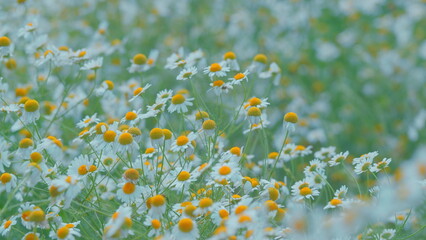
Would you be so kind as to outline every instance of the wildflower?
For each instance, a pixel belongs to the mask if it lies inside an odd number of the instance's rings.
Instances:
[[[193,151],[194,149],[193,142],[196,138],[196,134],[191,132],[186,136],[187,135],[182,135],[176,138],[176,141],[172,143],[171,150],[175,152],[185,152],[190,155]]]
[[[209,119],[205,121],[204,121],[202,125],[202,130],[207,136],[211,136],[214,135],[216,127],[216,122],[213,120]]]
[[[249,73],[249,71],[247,70],[242,73],[237,73],[233,78],[229,78],[230,81],[231,79],[231,84],[234,85],[240,85],[242,81],[246,80],[247,81],[248,81],[248,77],[247,76]]]
[[[319,195],[319,191],[314,187],[307,181],[303,180],[295,183],[292,187],[292,195],[295,196],[295,200],[298,201],[302,200],[303,199],[313,199],[314,197]]]
[[[162,195],[156,195],[152,197],[150,197],[147,201],[147,205],[149,205],[149,210],[148,214],[153,218],[161,218],[161,217],[164,213],[166,209],[166,198]]]
[[[6,56],[10,55],[12,51],[12,42],[7,36],[4,36],[0,37],[0,58]]]
[[[194,100],[194,98],[186,98],[181,94],[177,94],[173,96],[171,100],[171,104],[168,109],[169,112],[172,113],[176,111],[178,113],[184,113],[188,111],[188,106],[192,106],[194,104],[190,101]]]
[[[16,187],[17,177],[13,174],[5,172],[0,175],[0,193],[4,191],[5,191],[8,193],[14,188]]]
[[[240,69],[238,62],[236,58],[236,54],[234,52],[230,51],[231,52],[226,52],[223,56],[223,60],[225,61],[227,66],[229,66],[230,70],[239,71]]]
[[[176,79],[179,80],[186,80],[190,79],[198,72],[196,67],[189,67],[191,68],[186,68],[182,70],[179,74]]]
[[[16,225],[17,221],[16,222],[17,215],[13,216],[8,219],[3,220],[2,224],[0,226],[0,234],[3,236],[7,236],[11,230],[12,228],[12,226]]]
[[[136,88],[133,92],[133,97],[129,99],[129,102],[131,102],[135,100],[149,88],[151,87],[151,84],[147,84],[143,87],[140,87]]]
[[[173,230],[173,235],[174,235],[176,239],[187,239],[189,240],[194,239],[194,240],[199,238],[199,231],[196,222],[190,218],[181,218],[175,226]]]
[[[102,67],[103,62],[103,58],[101,57],[99,57],[99,58],[91,60],[85,63],[80,69],[81,70],[96,70]]]
[[[128,203],[136,201],[141,195],[143,191],[142,187],[135,184],[136,183],[130,182],[126,182],[119,184],[119,188],[117,192],[117,198],[123,202],[126,203]]]
[[[80,230],[77,228],[75,227],[81,222],[77,221],[79,222],[70,223],[66,224],[67,223],[62,223],[58,228],[55,233],[55,231],[51,231],[49,235],[52,239],[63,240],[63,239],[68,240],[73,240],[77,237],[81,237]]]
[[[152,145],[156,148],[160,147],[163,143],[164,139],[164,133],[162,129],[158,128],[153,128],[150,132],[149,137],[150,135]]]
[[[211,88],[208,90],[213,90],[216,95],[220,95],[224,93],[226,93],[230,92],[228,91],[233,89],[232,83],[227,82],[226,84],[223,80],[216,80],[211,83],[210,84]]]
[[[347,150],[346,152],[342,152],[333,156],[330,161],[328,161],[329,166],[336,166],[344,162],[346,159],[349,153]]]
[[[227,72],[228,72],[230,71],[229,67],[223,66],[223,64],[219,63],[214,63],[204,69],[204,71],[205,74],[209,74],[208,75],[212,80],[214,76],[218,77],[222,77],[226,76]]]
[[[39,105],[38,101],[37,101],[33,99],[30,99],[26,101],[24,105],[24,109],[21,119],[24,124],[29,124],[34,122],[40,118]]]
[[[104,228],[104,234],[103,239],[110,239],[125,238],[129,235],[133,235],[133,231],[131,229],[133,222],[131,218],[132,211],[130,207],[122,206],[120,206],[107,223]]]
[[[389,158],[384,158],[383,160],[377,163],[374,163],[370,170],[372,172],[381,172],[379,171],[383,170],[388,167],[391,161],[391,159]]]
[[[261,110],[257,107],[250,107],[247,112],[247,115],[248,119],[251,124],[256,124],[260,123],[261,119],[261,114],[262,114]]]

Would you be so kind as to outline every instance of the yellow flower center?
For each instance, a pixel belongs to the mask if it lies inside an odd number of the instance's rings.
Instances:
[[[143,54],[139,54],[141,53],[137,54],[133,57],[133,62],[138,65],[142,65],[146,63],[147,61],[147,57]]]
[[[330,202],[330,204],[334,206],[338,206],[338,205],[342,204],[342,200],[338,199],[332,199]]]
[[[126,170],[124,174],[125,178],[128,179],[132,180],[136,180],[140,177],[139,173],[136,169],[130,168]]]
[[[183,135],[181,136],[180,136],[176,139],[176,143],[178,146],[182,146],[187,144],[189,141],[188,137]]]
[[[256,106],[261,104],[262,103],[261,99],[257,98],[258,97],[254,97],[250,99],[249,102],[250,106]]]
[[[261,116],[261,110],[259,108],[255,107],[252,107],[248,110],[247,115],[250,116],[254,116],[256,117]]]
[[[217,63],[214,63],[210,65],[210,72],[217,72],[221,70],[222,70],[222,69],[221,65]]]
[[[1,38],[0,36],[0,47],[5,47],[10,45],[11,44],[11,40],[7,37],[6,36],[2,36]]]
[[[216,124],[214,120],[209,120],[211,119],[204,121],[203,125],[202,123],[202,128],[205,130],[211,130],[216,128]]]
[[[159,220],[155,219],[154,218],[151,222],[151,226],[155,229],[159,229],[161,226],[161,222]]]
[[[185,102],[185,98],[184,96],[180,94],[177,94],[173,96],[171,102],[172,100],[172,104],[177,105],[181,104]]]
[[[265,205],[269,211],[274,211],[278,209],[278,205],[273,201],[271,200],[267,200],[265,203]]]
[[[300,189],[300,195],[305,196],[312,194],[312,189],[308,187],[302,187],[304,188]]]
[[[190,173],[186,171],[183,171],[179,173],[178,178],[177,176],[178,181],[185,181],[189,179],[191,175],[190,174]]]
[[[226,52],[223,57],[225,60],[230,59],[236,59],[236,56],[234,52],[230,51],[231,52]]]
[[[141,93],[144,89],[141,87],[137,88],[136,88],[133,93],[134,95],[135,96]]]
[[[136,187],[135,184],[134,184],[131,182],[127,182],[123,185],[122,189],[125,194],[131,194],[135,191]]]
[[[218,170],[220,171],[218,171],[220,175],[227,175],[231,173],[231,168],[228,166],[223,166]]]
[[[150,154],[155,152],[155,148],[148,148],[145,150],[145,154]]]
[[[8,173],[3,173],[0,177],[0,181],[4,184],[5,184],[11,181],[12,177],[12,175]]]
[[[199,207],[201,208],[205,208],[209,207],[213,205],[213,200],[210,198],[204,198],[200,200],[199,203]]]
[[[13,221],[9,220],[5,222],[4,225],[4,229],[10,228],[8,227],[13,223],[11,222]]]
[[[78,169],[78,170],[79,175],[86,175],[88,171],[87,168],[87,166],[85,165],[81,165]]]
[[[158,207],[162,206],[164,205],[166,200],[164,196],[162,195],[155,195],[157,196],[153,196],[150,201],[153,206]]]
[[[279,197],[279,191],[275,188],[272,187],[268,188],[268,191],[270,200],[276,201]]]
[[[131,121],[129,120],[135,120],[137,118],[137,114],[134,112],[127,112],[125,116],[126,120],[127,120]]]
[[[29,216],[29,220],[33,222],[41,222],[45,220],[45,215],[44,211],[40,210],[34,210],[36,211],[32,211]]]
[[[262,54],[258,54],[254,57],[254,61],[264,63],[262,64],[266,64],[267,60],[267,59],[266,55]]]
[[[163,130],[159,128],[153,128],[150,132],[150,138],[153,139],[159,139],[163,137],[164,135]]]
[[[251,217],[250,217],[246,215],[242,215],[244,216],[240,216],[239,221],[238,219],[239,223],[249,222],[252,221]]]
[[[272,152],[268,154],[268,158],[271,159],[276,159],[278,157],[279,153],[277,152]]]
[[[114,88],[114,83],[113,82],[109,80],[105,80],[104,82],[107,86],[108,90],[113,90]]]
[[[30,112],[34,112],[38,110],[39,108],[39,103],[35,100],[31,99],[27,101],[26,101],[24,105],[24,107],[25,111]]]
[[[231,153],[235,155],[240,156],[241,152],[241,149],[238,147],[233,147],[230,149],[230,153]]]
[[[241,73],[237,73],[234,77],[235,80],[239,80],[244,78],[245,76],[245,74]]]
[[[25,240],[39,240],[38,236],[34,233],[30,233],[25,236]]]
[[[219,87],[223,85],[224,83],[224,81],[222,80],[217,80],[213,82],[213,86],[215,87]]]
[[[220,209],[218,212],[220,217],[223,219],[228,217],[229,216],[229,212],[225,209]]]
[[[296,113],[292,112],[287,112],[289,113],[286,113],[284,117],[284,121],[292,123],[297,123],[298,119],[298,115]]]
[[[134,136],[140,136],[142,133],[140,129],[136,127],[132,127],[130,128],[126,131]]]
[[[57,237],[60,239],[65,239],[68,235],[70,231],[68,227],[66,226],[62,227],[57,230]]]
[[[120,135],[118,140],[121,145],[128,145],[132,143],[133,142],[133,138],[131,134],[126,132]]]
[[[200,111],[196,113],[195,116],[196,120],[207,119],[209,118],[209,114],[207,112],[203,111]]]
[[[188,232],[192,231],[192,230],[194,226],[193,221],[189,218],[185,218],[181,219],[178,223],[178,227],[180,231],[184,232]]]
[[[116,137],[116,135],[117,135],[115,131],[109,130],[107,132],[106,130],[103,137],[104,141],[109,143],[114,141]]]

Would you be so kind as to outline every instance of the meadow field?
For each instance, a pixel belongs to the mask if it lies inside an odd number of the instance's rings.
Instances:
[[[71,0],[2,0],[0,7],[0,239],[22,240],[127,239],[182,240],[200,239],[223,240],[353,240],[426,239],[426,6],[426,0]]]

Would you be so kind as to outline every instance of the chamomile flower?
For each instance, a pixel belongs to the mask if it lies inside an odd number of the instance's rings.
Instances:
[[[17,186],[17,178],[14,174],[5,172],[0,175],[0,193],[4,191],[5,191],[8,193]]]
[[[230,82],[226,82],[226,83],[222,80],[216,80],[211,83],[210,82],[211,89],[210,87],[209,91],[213,90],[215,94],[219,96],[220,95],[225,94],[229,92],[229,90],[232,90],[233,88],[232,84]]]
[[[236,58],[237,58],[235,53],[231,51],[228,51],[230,52],[227,52],[223,55],[223,59],[226,63],[227,66],[229,66],[230,70],[237,71],[241,70],[238,62]]]
[[[250,123],[253,124],[259,124],[261,120],[261,116],[262,114],[261,110],[257,107],[250,107],[247,111],[247,117]]]
[[[175,239],[181,239],[194,240],[199,238],[199,231],[196,222],[190,218],[181,218],[175,226],[174,225],[173,231],[173,235]]]
[[[118,153],[123,153],[127,152],[131,153],[139,149],[139,147],[137,143],[136,143],[132,134],[128,132],[122,132],[122,133],[118,135],[118,137],[115,149],[117,152]]]
[[[64,200],[64,208],[68,208],[73,200],[80,192],[82,188],[79,181],[77,176],[67,175],[69,176],[62,176],[59,178],[52,181],[52,186],[55,186],[55,192],[60,193],[57,195],[62,194],[63,194]]]
[[[107,223],[104,228],[104,232],[103,239],[108,240],[123,238],[125,238],[129,235],[133,235],[133,231],[131,229],[133,222],[131,218],[132,211],[131,207],[124,206],[120,206]]]
[[[212,80],[215,76],[218,77],[222,77],[226,76],[227,72],[231,71],[230,70],[230,68],[226,66],[225,67],[223,63],[214,63],[204,69],[204,73],[207,74]]]
[[[102,82],[101,86],[95,89],[95,92],[96,96],[102,96],[103,94],[112,93],[112,90],[114,90],[114,82],[110,80],[106,80]]]
[[[12,227],[12,226],[16,225],[17,222],[16,219],[18,216],[16,215],[14,216],[13,216],[8,219],[3,220],[2,224],[0,226],[0,234],[3,236],[7,236],[10,231],[11,231]]]
[[[192,66],[193,67],[186,68],[182,70],[176,78],[176,80],[188,80],[192,78],[198,72],[196,67]]]
[[[194,104],[190,101],[194,100],[194,98],[187,98],[183,95],[181,94],[177,94],[172,97],[170,106],[168,107],[168,111],[171,113],[175,112],[180,113],[185,113],[188,111],[188,107],[193,105]]]
[[[13,49],[12,41],[7,36],[4,36],[0,37],[0,58],[7,56],[11,54]]]
[[[209,119],[205,121],[204,121],[202,125],[202,129],[201,131],[208,136],[213,136],[215,134],[216,128],[216,122],[213,120]]]
[[[214,166],[211,171],[212,171],[210,176],[213,179],[215,183],[222,185],[226,185],[230,182],[234,183],[236,185],[240,185],[242,177],[240,171],[240,169],[237,162],[229,162],[227,163],[219,163]]]
[[[281,76],[281,70],[277,63],[273,62],[270,65],[268,70],[263,72],[259,73],[259,77],[262,78],[273,78],[273,84],[278,87]]]
[[[166,209],[166,197],[160,194],[152,197],[148,198],[147,203],[147,205],[149,209],[148,213],[150,217],[160,219],[161,217],[164,213]]]
[[[234,75],[234,77],[227,79],[230,80],[232,85],[240,85],[244,80],[248,81],[248,77],[247,76],[249,75],[249,71],[247,70],[242,73],[241,72]]]
[[[96,123],[97,124],[100,120],[101,119],[97,118],[97,113],[95,113],[95,114],[91,116],[87,116],[82,120],[78,123],[77,122],[77,127],[81,128],[85,128],[92,124],[92,123]]]
[[[384,158],[384,159],[377,163],[374,163],[370,170],[372,172],[379,172],[383,170],[388,167],[391,161],[391,159],[389,158]]]
[[[161,233],[161,229],[162,225],[161,221],[158,219],[151,218],[149,215],[147,215],[144,222],[142,223],[146,226],[151,228],[151,229],[148,233],[148,237],[152,237],[157,236]]]
[[[98,57],[98,58],[90,60],[83,65],[80,69],[81,70],[96,70],[102,67],[103,61],[103,57]]]
[[[349,153],[347,150],[346,152],[342,152],[333,156],[330,161],[328,161],[329,166],[332,167],[330,166],[335,166],[339,165],[345,161],[349,154]]]
[[[164,137],[165,137],[164,134],[163,129],[159,128],[153,128],[150,132],[149,136],[150,136],[152,146],[155,148],[158,148],[163,145]]]
[[[131,65],[128,69],[128,70],[130,73],[139,72],[143,72],[149,69],[148,61],[147,57],[143,54],[141,53],[139,53],[135,55],[134,56],[131,60],[130,59]]]
[[[71,223],[65,224],[67,223],[62,223],[61,226],[58,227],[56,231],[51,231],[49,235],[52,238],[50,239],[65,240],[73,240],[77,238],[75,237],[81,237],[80,231],[77,227],[76,229],[77,225],[81,222],[73,222],[75,223]]]
[[[314,199],[314,197],[319,195],[319,191],[314,187],[313,187],[311,183],[305,180],[304,180],[296,182],[292,187],[292,191],[291,189],[292,194],[295,198],[296,201],[299,201],[305,199]]]
[[[190,155],[191,154],[192,154],[194,147],[192,142],[196,139],[197,135],[194,133],[192,132],[187,135],[182,135],[176,138],[176,140],[172,143],[171,150],[171,151],[178,152],[185,152]]]
[[[74,159],[70,165],[69,165],[67,174],[70,175],[77,176],[82,179],[83,178],[89,174],[95,172],[97,169],[96,165],[94,165],[94,162],[86,155],[80,155]]]
[[[24,105],[24,110],[20,119],[24,124],[29,124],[34,122],[40,118],[39,104],[38,101],[37,101],[33,99],[30,99],[26,101]]]
[[[382,233],[381,233],[379,237],[380,239],[378,240],[388,240],[393,239],[396,233],[396,230],[394,229],[384,229]]]
[[[147,84],[143,87],[139,87],[134,89],[133,93],[133,97],[129,99],[129,102],[132,102],[140,97],[145,91],[151,87],[151,84]]]
[[[119,200],[125,203],[129,203],[134,202],[139,198],[141,197],[143,190],[143,188],[132,182],[124,182],[118,185],[119,188],[116,195]]]

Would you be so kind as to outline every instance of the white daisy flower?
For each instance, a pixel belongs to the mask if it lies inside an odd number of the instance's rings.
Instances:
[[[187,98],[181,94],[177,94],[172,97],[170,106],[168,107],[168,111],[171,113],[175,112],[180,113],[185,113],[188,111],[188,107],[193,105],[192,100],[193,102],[194,98]]]

